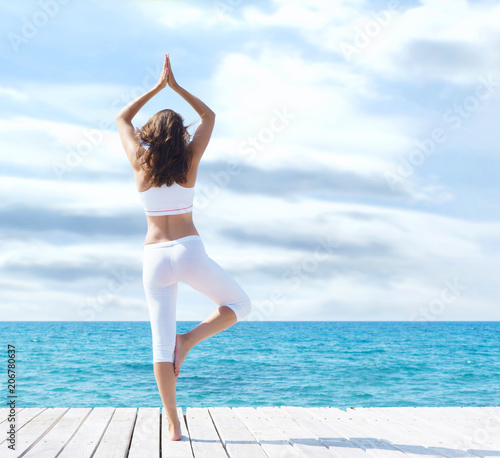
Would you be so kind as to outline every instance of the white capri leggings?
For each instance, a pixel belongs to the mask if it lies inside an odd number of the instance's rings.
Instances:
[[[175,240],[145,245],[143,256],[143,284],[148,305],[152,331],[153,363],[160,362],[173,362],[176,337],[176,301],[179,281],[185,283],[206,296],[219,306],[227,306],[235,312],[238,321],[248,315],[251,309],[251,302],[248,296],[238,283],[218,264],[206,254],[204,245],[199,235],[190,235]]]

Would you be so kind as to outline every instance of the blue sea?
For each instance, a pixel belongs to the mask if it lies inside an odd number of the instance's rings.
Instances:
[[[358,322],[280,321],[257,322],[243,321],[202,342],[187,355],[177,382],[178,407],[241,406],[332,406],[343,409],[350,407],[413,406],[500,406],[500,322]],[[0,322],[0,330],[4,367],[1,372],[6,374],[8,343],[16,346],[17,407],[162,407],[153,371],[150,322],[146,321],[112,322],[27,321],[23,322]],[[177,322],[177,332],[186,332],[198,322]],[[7,380],[4,374],[4,387],[6,392]]]

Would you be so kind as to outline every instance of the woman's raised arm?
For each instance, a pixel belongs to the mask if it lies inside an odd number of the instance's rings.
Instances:
[[[210,140],[214,127],[216,115],[207,105],[198,98],[180,86],[175,79],[172,70],[169,58],[167,54],[167,59],[169,72],[167,77],[169,86],[189,103],[201,118],[201,122],[196,129],[189,146],[193,154],[193,161],[199,162]]]
[[[125,106],[118,114],[116,118],[117,129],[122,143],[130,163],[136,171],[139,167],[136,154],[139,145],[139,141],[136,135],[136,132],[132,124],[132,120],[139,111],[151,98],[167,86],[168,68],[168,55],[165,55],[163,70],[158,82],[154,87]]]
[[[167,78],[169,86],[189,103],[202,119],[204,118],[215,117],[215,113],[203,102],[198,98],[186,90],[177,83],[173,74],[170,62],[169,55],[167,55],[168,74]]]

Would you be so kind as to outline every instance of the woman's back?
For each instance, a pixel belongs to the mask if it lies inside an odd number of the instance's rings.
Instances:
[[[193,211],[194,191],[194,187],[184,187],[175,182],[168,187],[166,183],[159,187],[153,186],[138,194],[143,205],[146,215],[153,216],[173,215],[187,213]]]
[[[175,182],[168,188],[165,184],[161,187],[152,187],[146,173],[136,173],[136,183],[140,199],[144,207],[147,219],[148,229],[145,241],[145,245],[158,242],[174,240],[189,235],[199,235],[193,221],[192,212],[194,205],[195,186],[198,166],[198,162],[193,162],[186,175],[186,182],[181,185]]]
[[[215,113],[199,99],[177,84],[171,71],[170,62],[167,57],[166,65],[170,69],[168,73],[168,84],[191,105],[200,116],[201,120],[190,142],[187,130],[183,123],[183,118],[177,113],[169,109],[162,110],[154,115],[137,133],[131,125],[122,125],[117,121],[121,138],[134,171],[137,189],[147,217],[148,227],[145,244],[169,241],[190,235],[199,235],[192,218],[196,180],[199,163],[209,143],[215,122]]]

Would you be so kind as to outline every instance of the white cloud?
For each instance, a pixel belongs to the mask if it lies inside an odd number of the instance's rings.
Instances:
[[[473,222],[412,211],[375,207],[371,205],[330,203],[307,199],[290,202],[266,196],[243,197],[227,192],[211,203],[209,213],[196,211],[194,218],[209,255],[235,276],[255,301],[256,309],[270,299],[273,287],[285,290],[286,302],[275,306],[265,319],[309,319],[308,309],[300,308],[300,304],[319,301],[323,319],[337,319],[345,313],[332,303],[347,308],[352,319],[407,319],[438,296],[448,282],[456,279],[467,287],[439,319],[453,319],[454,306],[466,307],[470,312],[467,319],[476,319],[474,302],[487,300],[482,288],[495,282],[494,274],[500,250],[485,252],[483,246],[500,232],[499,223]],[[142,247],[138,238],[132,245],[118,240],[113,243],[100,242],[89,237],[75,245],[60,246],[43,240],[44,235],[40,232],[35,240],[9,242],[10,250],[16,253],[15,258],[3,257],[2,264],[33,269],[77,269],[93,266],[105,269],[108,273],[99,279],[85,278],[59,286],[56,277],[50,283],[45,279],[44,295],[48,297],[47,289],[57,288],[64,292],[59,301],[56,294],[52,305],[54,313],[65,304],[78,304],[87,297],[94,297],[109,282],[113,266],[133,266],[140,270]],[[121,306],[136,308],[129,313],[138,313],[137,305],[143,302],[140,274],[128,286],[115,295],[118,302],[129,299],[136,302]],[[204,317],[208,301],[192,292],[186,293],[194,302],[188,317],[193,318],[193,310],[198,311],[197,320]],[[39,289],[23,289],[22,302],[41,297]],[[337,243],[328,254],[318,241],[331,238]],[[292,270],[299,279],[298,283],[282,276]],[[7,268],[4,283],[16,279]],[[143,306],[140,319],[147,319],[147,312]],[[181,308],[178,319],[186,318]],[[236,231],[234,238],[225,231]],[[71,320],[70,314],[65,311],[64,316]],[[496,318],[492,309],[489,318]],[[248,234],[241,238],[239,231]],[[33,251],[34,241],[38,249]]]
[[[72,176],[82,170],[95,171],[123,172],[129,170],[130,166],[123,150],[117,133],[109,130],[97,127],[89,127],[68,122],[60,122],[24,116],[13,116],[12,118],[0,120],[1,148],[4,153],[3,159],[10,163],[31,168],[35,167],[44,172],[46,178],[54,180],[70,181]]]
[[[201,167],[231,159],[269,173],[285,169],[309,173],[351,174],[358,188],[345,192],[350,202],[330,202],[309,192],[291,197],[238,191],[236,180],[220,190],[205,208],[195,208],[194,220],[210,255],[241,282],[257,306],[266,304],[274,287],[286,289],[286,298],[265,319],[409,319],[439,296],[447,281],[457,278],[467,287],[436,319],[498,319],[495,285],[500,250],[499,223],[446,217],[437,213],[462,189],[459,182],[444,186],[440,180],[448,171],[438,165],[431,183],[417,172],[405,181],[403,194],[411,198],[393,209],[359,196],[366,180],[378,180],[415,146],[415,139],[421,139],[441,108],[424,83],[437,79],[449,84],[441,95],[455,103],[456,85],[475,84],[478,76],[499,65],[492,44],[499,41],[495,27],[500,8],[472,6],[464,1],[426,1],[397,15],[376,39],[351,63],[344,59],[338,46],[372,18],[367,2],[277,1],[263,9],[242,3],[221,17],[214,3],[203,4],[136,2],[133,8],[168,30],[202,30],[207,34],[202,46],[213,47],[219,32],[242,42],[238,49],[222,46],[211,52],[216,59],[210,68],[202,68],[192,59],[193,92],[204,100],[207,93],[218,115],[215,133]],[[21,235],[16,233],[17,220],[4,222],[11,238],[1,241],[2,309],[13,319],[45,319],[48,308],[52,319],[81,319],[76,306],[106,287],[113,266],[135,266],[140,270],[143,234],[137,235],[133,221],[144,220],[130,167],[114,129],[94,130],[100,120],[114,121],[116,99],[125,104],[142,81],[126,86],[90,83],[47,84],[37,81],[0,87],[0,99],[28,104],[41,117],[4,114],[0,124],[4,165],[16,171],[1,180],[2,210],[19,206],[36,208],[55,219],[56,212],[68,216],[64,228],[24,227]],[[499,111],[486,103],[450,143],[469,144],[470,154],[494,157],[492,123]],[[128,286],[114,295],[94,319],[148,319],[139,274]],[[420,111],[407,109],[405,87],[397,97],[376,78],[380,76],[409,83],[423,92]],[[178,319],[202,319],[209,313],[208,301],[184,287],[187,308],[179,307]],[[89,234],[75,226],[80,222],[95,223],[96,218],[123,218],[113,237],[97,229]],[[314,267],[313,256],[318,238],[331,236],[341,243]],[[303,276],[296,289],[282,275],[293,269]],[[410,208],[416,201],[434,202],[433,214]],[[71,168],[60,181],[53,169],[54,162]],[[97,138],[89,153],[78,158],[78,148]],[[180,43],[175,53],[184,57],[193,52]],[[267,30],[282,37],[274,42],[259,33]],[[283,109],[294,114],[283,128]],[[202,196],[209,182],[200,183],[196,193]],[[280,185],[291,188],[297,184],[288,179]],[[174,96],[168,102],[183,108]],[[145,122],[147,109],[136,120]],[[82,279],[70,277],[82,269]],[[432,63],[426,50],[434,50]],[[87,266],[96,266],[95,276]]]
[[[375,72],[386,77],[408,82],[420,83],[437,79],[456,84],[475,84],[479,75],[485,75],[498,69],[499,57],[492,54],[492,43],[498,42],[500,35],[495,25],[500,19],[500,8],[491,6],[473,6],[465,0],[456,1],[429,0],[418,6],[400,12],[383,28],[377,36],[367,40],[367,45],[354,53],[352,61],[365,71]],[[338,51],[342,43],[353,44],[370,21],[374,20],[369,18],[362,24],[352,24],[351,37],[341,36],[333,37],[327,45],[330,50]]]
[[[10,98],[20,102],[24,102],[28,99],[27,95],[23,92],[9,87],[0,87],[0,98],[7,97],[5,98]]]

